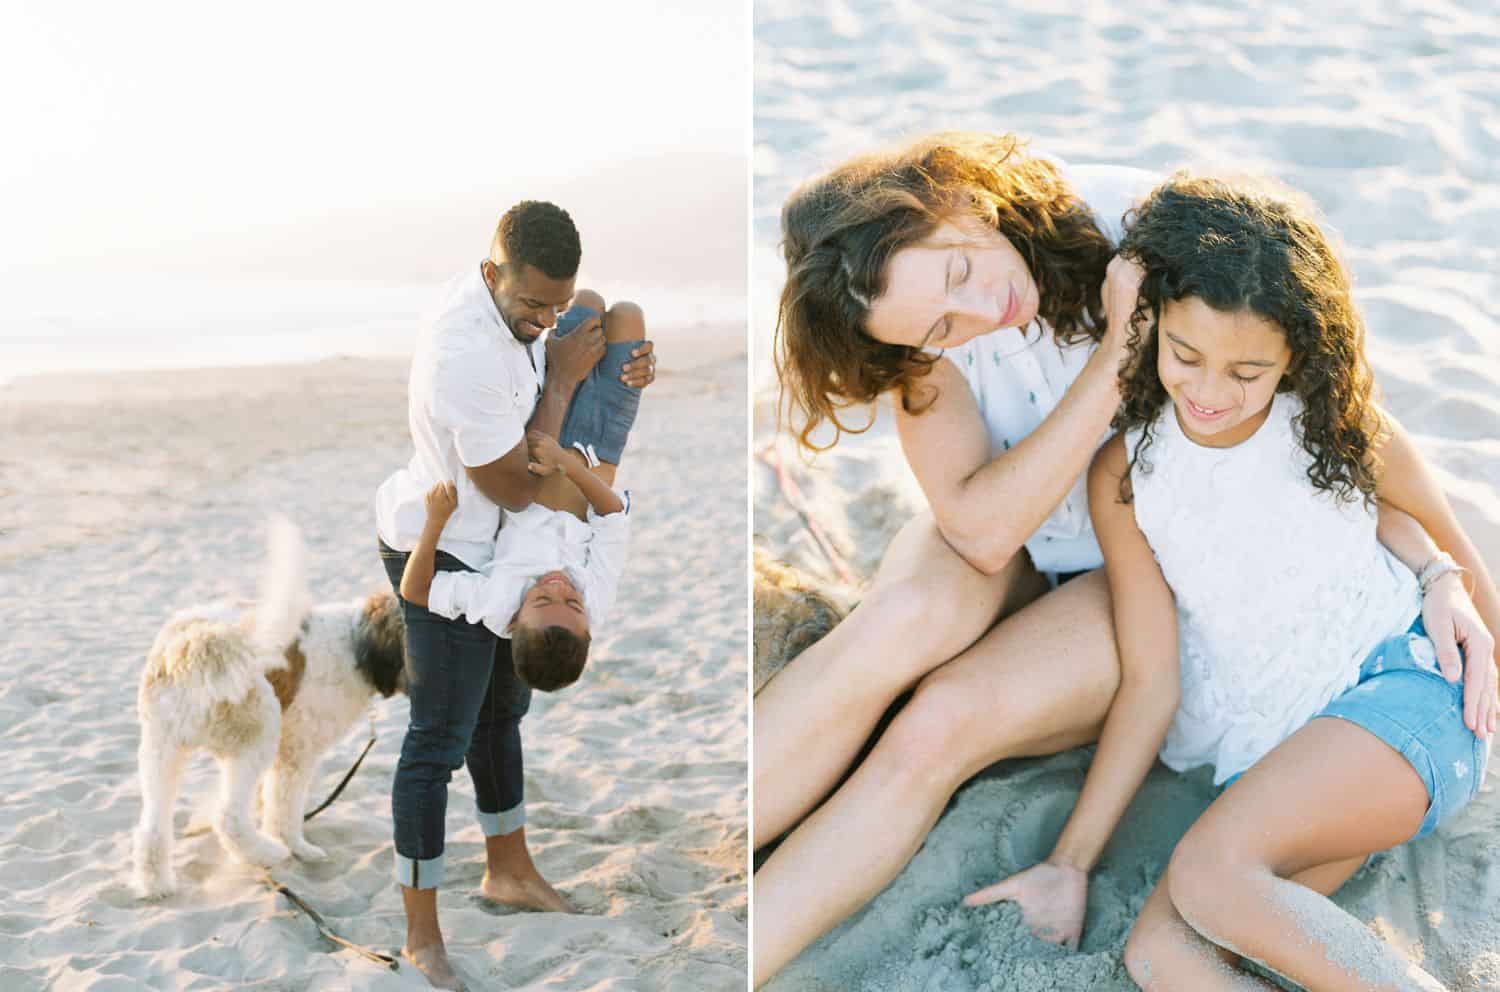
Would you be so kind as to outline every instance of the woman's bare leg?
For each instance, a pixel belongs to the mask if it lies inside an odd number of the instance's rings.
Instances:
[[[1095,572],[1070,582],[1003,621],[962,655],[928,675],[865,761],[828,801],[796,828],[755,875],[753,972],[756,985],[765,982],[804,948],[878,893],[915,854],[958,785],[1001,758],[1047,754],[1095,740],[1120,679],[1104,573]]]
[[[921,677],[966,649],[999,618],[1044,593],[1047,585],[1022,552],[998,575],[986,576],[968,564],[943,539],[929,513],[909,522],[891,542],[871,587],[859,606],[826,636],[797,657],[761,690],[754,702],[754,780],[753,839],[756,846],[764,845],[788,829],[837,783],[889,704]]]
[[[1310,989],[1431,990],[1443,987],[1323,895],[1293,880],[1316,866],[1345,862],[1403,843],[1417,832],[1429,804],[1423,781],[1403,756],[1363,728],[1337,718],[1318,718],[1309,723],[1253,767],[1206,811],[1176,848],[1168,872],[1168,892],[1178,913],[1194,930],[1220,946],[1261,963]]]

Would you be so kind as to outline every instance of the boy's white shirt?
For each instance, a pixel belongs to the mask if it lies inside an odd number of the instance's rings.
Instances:
[[[586,523],[570,513],[534,504],[521,512],[504,511],[504,524],[494,543],[494,555],[480,572],[442,572],[435,574],[428,597],[428,611],[449,619],[465,618],[470,623],[483,623],[498,636],[509,637],[507,628],[535,580],[549,571],[563,570],[581,594],[590,623],[590,635],[596,637],[612,606],[628,550],[630,493],[622,493],[623,511],[600,516],[590,506]]]

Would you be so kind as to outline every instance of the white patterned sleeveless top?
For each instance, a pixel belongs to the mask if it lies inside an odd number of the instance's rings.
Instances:
[[[1082,371],[1097,345],[1091,339],[1063,346],[1054,339],[1050,327],[1040,320],[1028,331],[1009,329],[980,335],[963,344],[940,352],[955,363],[974,395],[989,436],[992,458],[1001,456],[1035,430],[1052,411]],[[1045,572],[1069,572],[1099,568],[1104,561],[1089,516],[1085,469],[1025,546],[1037,570]],[[1124,212],[1145,197],[1162,178],[1158,174],[1130,167],[1106,165],[1073,165],[1051,158],[1082,201],[1088,205],[1101,232],[1115,245],[1121,237]],[[1100,432],[1094,446],[1102,445],[1112,433],[1107,429]]]
[[[1406,630],[1420,612],[1420,596],[1413,573],[1377,542],[1375,508],[1313,488],[1306,472],[1312,458],[1300,444],[1301,401],[1292,394],[1277,393],[1268,418],[1251,438],[1227,450],[1201,446],[1184,435],[1170,400],[1156,422],[1154,438],[1131,475],[1136,520],[1174,594],[1178,619],[1181,699],[1159,757],[1167,766],[1179,771],[1205,764],[1214,765],[1216,785],[1245,770],[1315,716],[1325,705],[1356,682],[1363,659],[1382,640]],[[1127,455],[1134,451],[1140,428],[1126,434]]]

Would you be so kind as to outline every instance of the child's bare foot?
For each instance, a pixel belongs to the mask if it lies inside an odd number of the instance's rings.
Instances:
[[[402,956],[421,972],[434,988],[450,990],[463,990],[467,988],[455,972],[448,957],[445,946],[441,943],[424,945],[414,950],[403,947],[401,952]]]
[[[491,901],[518,908],[546,912],[577,913],[576,909],[544,879],[534,872],[520,877],[508,874],[494,874],[487,871],[481,883],[481,895]]]

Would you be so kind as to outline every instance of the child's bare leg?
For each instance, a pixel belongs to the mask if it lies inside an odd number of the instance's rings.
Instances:
[[[1131,979],[1145,992],[1168,992],[1175,989],[1214,990],[1220,989],[1263,992],[1277,987],[1239,970],[1237,956],[1207,941],[1183,921],[1170,900],[1165,873],[1147,900],[1131,929],[1124,951],[1124,962]]]
[[[1208,941],[1184,922],[1170,900],[1168,871],[1158,882],[1132,927],[1124,952],[1124,963],[1132,979],[1144,992],[1168,992],[1175,989],[1242,992],[1257,990],[1274,990],[1279,987],[1239,969],[1239,956]],[[1294,876],[1293,881],[1324,895],[1331,895],[1362,865],[1364,858],[1356,857],[1344,861],[1319,866]]]
[[[604,324],[606,340],[608,344],[645,340],[645,326],[643,310],[636,304],[627,300],[612,305],[605,313]],[[602,462],[594,469],[595,473],[608,484],[613,487],[618,463]]]
[[[1167,876],[1172,904],[1193,929],[1220,946],[1257,961],[1306,987],[1394,990],[1429,990],[1443,987],[1323,895],[1295,880],[1328,875],[1332,864],[1348,866],[1369,853],[1395,846],[1417,834],[1430,801],[1422,780],[1404,757],[1362,727],[1337,718],[1318,718],[1273,751],[1216,801],[1177,846]]]
[[[602,313],[607,344],[645,340],[645,323],[642,309],[633,302],[623,301],[606,308],[602,295],[590,289],[580,289],[575,294],[572,305],[589,307]],[[571,513],[581,518],[586,516],[587,502],[577,487],[562,475],[558,474],[543,480],[535,501],[546,507]],[[592,472],[613,488],[618,463],[601,462]],[[582,456],[575,452],[572,456],[582,460]]]

